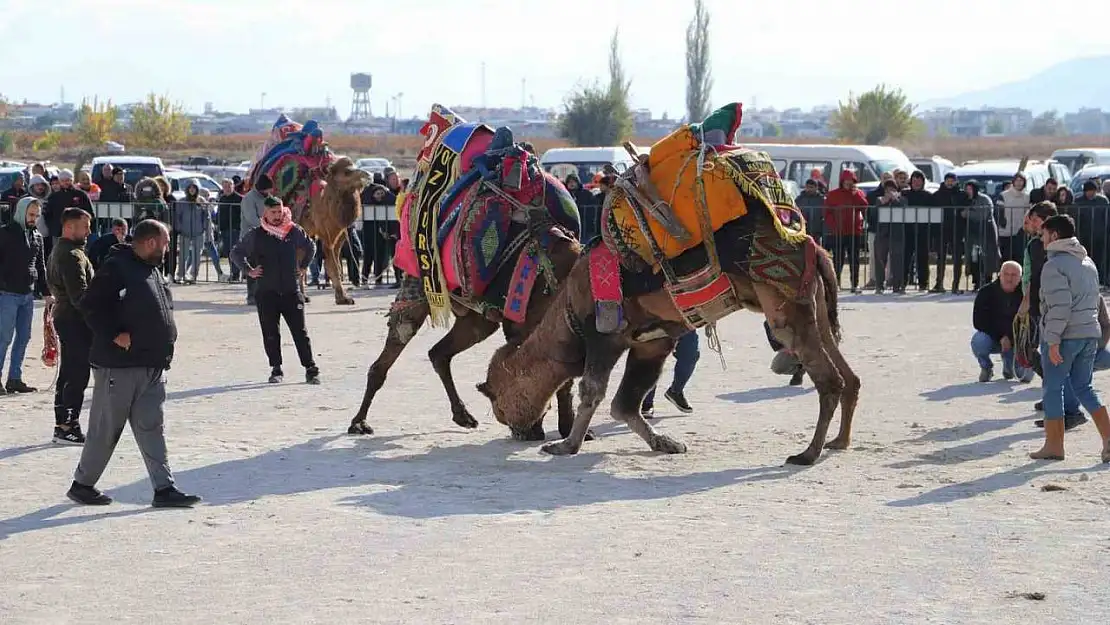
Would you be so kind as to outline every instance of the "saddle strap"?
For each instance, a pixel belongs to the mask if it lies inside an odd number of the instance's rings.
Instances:
[[[634,165],[629,173],[616,179],[615,185],[623,189],[632,204],[639,204],[673,237],[679,241],[684,243],[690,240],[691,235],[676,217],[672,209],[660,196],[646,175],[646,171],[642,171],[639,165]]]

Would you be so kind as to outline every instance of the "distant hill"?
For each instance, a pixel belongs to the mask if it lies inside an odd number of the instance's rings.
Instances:
[[[1054,109],[1062,114],[1077,111],[1081,108],[1100,108],[1104,111],[1110,111],[1110,81],[1106,80],[1110,73],[1110,55],[1086,58],[1074,59],[1060,63],[1025,80],[995,86],[950,97],[924,101],[917,106],[919,110],[943,107],[976,109],[986,107],[1017,107],[1031,109],[1035,114]]]

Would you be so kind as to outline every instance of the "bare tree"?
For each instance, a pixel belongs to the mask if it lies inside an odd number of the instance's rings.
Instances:
[[[609,88],[610,94],[627,103],[630,90],[631,80],[627,78],[620,58],[619,41],[619,28],[614,30],[610,45],[609,68],[610,79]]]
[[[695,13],[686,30],[686,64],[687,84],[686,101],[688,122],[693,123],[704,119],[709,114],[710,98],[713,83],[709,52],[709,34],[710,16],[704,4],[704,0],[694,0]]]

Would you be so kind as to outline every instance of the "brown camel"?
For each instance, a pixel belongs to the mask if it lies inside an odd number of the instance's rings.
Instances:
[[[323,252],[327,275],[331,277],[337,305],[353,305],[356,301],[347,294],[343,284],[340,260],[340,251],[350,225],[361,218],[361,191],[369,182],[369,174],[355,166],[349,157],[340,157],[328,167],[322,182],[313,181],[310,185],[311,201],[298,220],[298,224],[305,229],[308,236],[320,240],[323,249],[317,252]],[[304,275],[300,280],[304,291]]]
[[[646,392],[654,386],[677,338],[689,330],[670,296],[660,287],[622,300],[626,327],[612,334],[602,334],[593,327],[595,303],[591,288],[588,252],[575,265],[536,330],[519,345],[509,344],[497,350],[489,365],[486,380],[477,387],[490,400],[497,420],[514,428],[526,429],[541,416],[553,391],[580,375],[579,405],[570,436],[544,445],[542,451],[559,456],[578,453],[591,417],[605,396],[610,375],[623,352],[629,350],[623,379],[611,404],[611,415],[624,422],[654,450],[669,453],[685,453],[685,444],[657,431],[643,419],[639,409]],[[819,391],[820,411],[813,440],[804,452],[787,458],[787,464],[812,465],[820,456],[822,447],[841,450],[849,447],[852,421],[861,383],[839,351],[836,278],[827,252],[817,247],[814,257],[818,276],[808,289],[791,298],[766,282],[753,280],[743,262],[722,262],[722,267],[744,308],[764,314],[777,338],[795,352]],[[714,237],[718,249],[725,250],[742,246],[736,229],[719,228]],[[825,439],[837,403],[841,406],[840,433],[826,444]],[[755,228],[768,228],[771,217],[762,210],[744,219],[755,218]],[[759,201],[745,195],[749,207]]]
[[[505,321],[495,310],[483,315],[453,300],[451,309],[456,319],[448,333],[429,350],[428,356],[448,395],[454,423],[468,429],[478,427],[478,422],[468,411],[456,388],[451,369],[451,361],[454,356],[483,341],[494,333],[500,324],[508,343],[518,344],[533,331],[543,317],[554,292],[544,294],[543,280],[536,280],[523,325]],[[387,338],[381,353],[368,370],[363,400],[348,429],[348,434],[373,434],[373,429],[367,422],[367,415],[374,397],[384,384],[389,370],[430,314],[427,301],[416,300],[399,307],[396,301],[389,314]],[[557,281],[561,283],[579,258],[580,244],[572,238],[557,236],[547,251]],[[558,408],[560,436],[569,436],[574,419],[572,400],[572,381],[568,380],[555,390]],[[511,436],[518,440],[544,440],[546,436],[542,417],[522,428],[510,427]],[[406,275],[399,290],[398,301],[407,293],[419,293],[422,288],[418,277]],[[512,272],[521,251],[505,261],[494,283],[507,283],[507,274]],[[586,433],[586,440],[592,439],[592,433]]]

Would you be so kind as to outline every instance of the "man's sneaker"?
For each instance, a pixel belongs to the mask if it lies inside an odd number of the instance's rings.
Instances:
[[[82,432],[79,424],[75,423],[68,428],[64,428],[60,426],[56,426],[54,430],[53,441],[54,443],[63,445],[80,446],[85,444],[86,438]]]
[[[22,380],[16,379],[9,379],[5,388],[6,392],[11,394],[22,393],[32,393],[37,392],[37,388],[26,385]]]
[[[687,401],[682,392],[679,392],[668,389],[663,396],[678,409],[682,413],[688,414],[694,411]]]
[[[978,380],[981,383],[990,382],[993,377],[993,369],[989,368],[981,368],[981,371]]]
[[[641,406],[640,411],[642,418],[649,420],[654,418],[654,409],[653,405]]]
[[[1082,412],[1078,413],[1072,413],[1066,414],[1064,418],[1065,430],[1070,430],[1086,423],[1088,419]],[[1044,427],[1044,419],[1039,419],[1034,422],[1035,427],[1042,428]]]
[[[173,486],[171,486],[155,491],[152,502],[152,506],[156,508],[190,508],[201,501],[201,497],[183,493]]]
[[[283,380],[283,370],[279,367],[273,367],[268,382],[272,384],[281,383]]]
[[[319,385],[321,382],[319,369],[316,367],[311,367],[306,370],[306,383],[312,385]]]
[[[83,505],[89,505],[100,506],[112,504],[112,498],[106,495],[94,487],[83,485],[73,480],[70,488],[67,492],[67,497],[76,503]]]
[[[230,280],[228,276],[224,274],[219,274],[216,280],[220,283],[230,283]]]
[[[804,375],[804,370],[797,370],[792,376],[789,382],[789,386],[799,386],[803,383]]]
[[[1036,411],[1043,412],[1044,408],[1043,401],[1039,401],[1034,404],[1034,410]]]
[[[933,287],[933,288],[929,290],[929,293],[936,294],[944,294],[946,291],[942,285],[938,284]]]
[[[1023,369],[1021,374],[1019,378],[1022,383],[1031,383],[1034,378],[1035,372],[1030,368],[1028,369]]]

